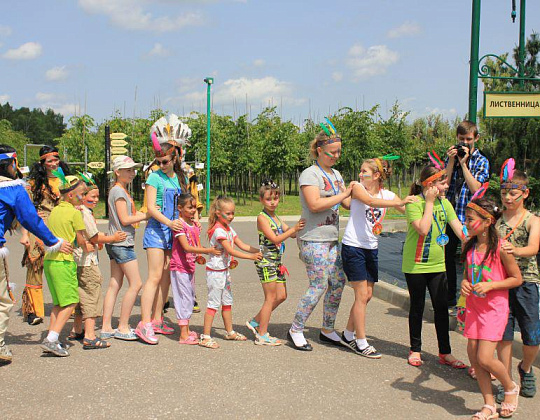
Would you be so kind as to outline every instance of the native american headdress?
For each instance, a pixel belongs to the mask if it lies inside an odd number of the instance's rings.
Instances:
[[[516,189],[524,191],[528,188],[526,185],[520,183],[512,182],[515,170],[515,160],[512,158],[508,158],[503,164],[501,168],[500,175],[500,179],[501,189]]]
[[[438,172],[432,175],[423,181],[422,184],[425,187],[428,183],[438,179],[442,177],[442,176],[446,174],[445,165],[444,163],[434,150],[430,151],[432,152],[428,152],[428,157],[436,169],[438,169]]]
[[[191,136],[191,129],[174,114],[171,114],[167,117],[162,117],[153,124],[150,131],[150,135],[152,144],[156,157],[162,157],[166,155],[174,153],[176,149],[181,157],[183,154],[182,147],[188,145],[189,145],[189,139]],[[161,144],[168,143],[174,146],[174,147],[163,153]]]
[[[78,177],[70,175],[66,176],[64,172],[61,167],[56,168],[58,169],[52,171],[52,174],[60,180],[59,190],[61,194],[66,194],[75,189],[79,185],[81,181]]]
[[[321,147],[322,146],[336,142],[341,142],[342,140],[335,127],[329,118],[325,117],[326,123],[320,123],[320,126],[329,138],[324,140],[318,141],[317,146]]]
[[[483,208],[474,202],[474,200],[479,199],[483,197],[487,191],[489,186],[489,182],[485,182],[473,195],[470,202],[467,205],[467,207],[472,209],[481,215],[484,219],[491,219],[492,223],[496,221],[493,215]]]
[[[87,188],[87,192],[92,191],[90,190],[98,189],[98,187],[94,181],[91,173],[85,172],[87,173],[79,172],[78,172],[80,179],[86,184]]]

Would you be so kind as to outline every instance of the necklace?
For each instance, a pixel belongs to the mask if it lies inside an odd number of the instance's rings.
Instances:
[[[503,240],[507,240],[514,232],[518,227],[520,227],[523,221],[525,216],[527,213],[527,211],[525,210],[522,215],[519,221],[503,239]],[[505,221],[504,221],[507,226],[509,226],[507,222]]]
[[[334,193],[336,196],[339,192],[339,188],[335,188],[334,184],[327,173],[323,170],[318,161],[314,161],[328,181]],[[339,179],[338,181],[337,176],[332,168],[330,168],[334,176],[337,183],[339,184]],[[332,207],[332,210],[337,211],[339,208],[339,203]]]
[[[488,271],[492,271],[487,267],[480,266],[476,266],[475,261],[475,257],[476,245],[475,245],[472,250],[471,263],[471,267],[472,285],[478,284],[482,281],[483,271],[485,269]],[[481,298],[485,298],[486,294],[484,293],[480,294],[476,292],[473,292],[475,295]],[[477,270],[477,276],[475,276],[475,266]]]
[[[274,219],[264,210],[263,211],[263,212],[273,223],[275,225],[279,235],[284,233],[282,226],[281,220],[276,216],[280,222],[279,226]],[[281,242],[279,246],[279,250],[280,254],[283,254],[285,250],[285,246],[284,242]],[[277,248],[277,243],[276,246]]]
[[[444,217],[444,224],[442,229],[437,218],[435,212],[433,212],[433,218],[436,223],[437,227],[439,231],[439,234],[436,239],[436,243],[440,246],[443,247],[448,244],[449,240],[449,238],[447,234],[445,234],[445,230],[447,225],[447,217],[445,209],[441,199],[438,197],[439,202],[443,211]],[[425,197],[423,193],[422,192],[422,196],[425,200]]]

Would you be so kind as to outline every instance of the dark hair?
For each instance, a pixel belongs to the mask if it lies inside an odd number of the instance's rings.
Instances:
[[[266,179],[268,180],[264,180],[259,190],[259,195],[261,199],[262,199],[267,191],[272,191],[278,194],[279,196],[280,192],[280,189],[278,185],[272,180],[270,179]]]
[[[20,171],[15,177],[8,172],[8,168],[13,165],[14,158],[10,158],[1,160],[0,161],[0,176],[3,176],[14,179],[21,178]],[[0,144],[0,154],[9,153],[13,153],[17,151],[14,148],[8,145]]]
[[[514,183],[527,186],[529,181],[529,179],[528,175],[524,172],[516,169],[514,172],[512,179],[508,182]]]
[[[493,201],[483,197],[472,200],[471,202],[477,205],[489,213],[495,220],[489,227],[487,231],[488,239],[488,248],[483,260],[480,265],[483,265],[489,258],[493,258],[498,248],[499,238],[495,223],[502,215],[502,209],[496,206]],[[468,251],[476,244],[476,237],[473,237],[464,244],[462,250],[461,259],[462,263],[466,261]],[[474,211],[485,221],[486,217],[480,213],[469,207],[465,212]]]
[[[457,126],[456,131],[456,135],[465,135],[470,133],[474,134],[475,139],[479,134],[477,125],[473,122],[469,120],[464,120]]]
[[[189,202],[191,202],[195,200],[195,198],[189,193],[183,193],[178,195],[176,200],[179,207],[183,207]]]
[[[44,165],[45,160],[40,160],[34,163],[32,167],[28,178],[34,182],[31,184],[32,200],[36,205],[41,203],[44,199],[43,194],[43,189],[47,189],[50,194],[54,196],[54,194],[48,180],[47,170]],[[39,151],[40,157],[50,153],[58,153],[58,149],[53,146],[45,145]],[[63,170],[65,175],[69,175],[70,173],[68,165],[60,159],[59,166]]]
[[[177,147],[169,143],[162,143],[161,146],[163,153],[165,153],[174,147],[176,151],[169,155],[174,162],[174,166],[173,169],[176,174],[181,188],[184,193],[188,191],[186,180],[186,175],[182,168],[181,155],[179,151],[179,147]]]
[[[423,190],[422,182],[426,181],[430,177],[441,171],[441,170],[430,164],[424,167],[420,173],[419,179],[411,185],[409,195],[416,195],[420,194]]]

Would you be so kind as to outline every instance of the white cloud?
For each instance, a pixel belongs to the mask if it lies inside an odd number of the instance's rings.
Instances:
[[[60,101],[64,99],[64,96],[59,94],[51,93],[38,92],[35,96],[35,99],[40,102],[45,102]]]
[[[436,108],[426,107],[425,110],[427,114],[434,115],[438,115],[453,116],[457,115],[457,109],[455,108],[450,108],[450,109],[435,107]]]
[[[340,72],[336,71],[332,73],[332,78],[335,82],[339,82],[342,81],[344,76],[342,72]]]
[[[192,12],[185,13],[177,16],[164,16],[156,17],[145,9],[150,8],[151,4],[149,1],[139,0],[78,0],[79,6],[86,12],[92,14],[100,14],[108,16],[110,20],[114,25],[127,30],[136,30],[158,32],[168,32],[178,30],[187,26],[192,26],[201,25],[204,20],[201,14]]]
[[[253,62],[253,66],[256,67],[263,67],[266,63],[264,59],[255,59]]]
[[[69,76],[69,72],[66,67],[67,66],[58,66],[50,69],[46,71],[45,76],[46,80],[51,81],[61,81],[66,80]]]
[[[17,60],[29,60],[34,59],[41,55],[42,51],[42,47],[39,43],[33,42],[28,42],[15,49],[10,49],[5,53],[1,56],[6,59]]]
[[[77,112],[77,110],[80,106],[76,104],[72,103],[66,103],[62,104],[45,104],[40,107],[40,108],[45,110],[47,109],[51,109],[56,113],[62,114],[65,117],[75,115]]]
[[[369,47],[367,50],[360,44],[355,44],[350,49],[348,55],[347,63],[353,72],[353,77],[355,80],[366,79],[378,75],[386,73],[388,67],[394,64],[398,61],[399,57],[398,53],[389,49],[386,45],[377,45]]]
[[[152,49],[148,52],[147,56],[150,57],[167,57],[171,55],[170,51],[164,47],[161,43],[155,43]]]
[[[0,94],[0,104],[8,102],[10,98],[10,96],[6,94]]]
[[[245,101],[247,95],[249,102],[261,102],[266,103],[274,101],[276,103],[281,100],[286,104],[295,105],[299,105],[307,101],[303,98],[295,98],[293,95],[293,87],[291,83],[278,80],[274,77],[268,76],[261,78],[249,78],[243,77],[236,79],[230,79],[221,84],[214,86],[213,91],[213,103],[217,105],[226,104],[230,104],[235,99]],[[186,94],[179,98],[169,98],[169,101],[174,102],[180,101],[187,102],[198,102],[206,99],[206,93],[204,87]]]
[[[390,29],[387,33],[387,38],[400,38],[408,36],[414,36],[419,34],[423,31],[420,25],[414,22],[406,22],[401,25],[397,27]]]
[[[11,27],[4,25],[0,25],[0,37],[6,37],[11,35],[12,31]]]

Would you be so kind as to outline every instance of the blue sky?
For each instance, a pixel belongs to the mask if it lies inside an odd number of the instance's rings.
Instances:
[[[215,112],[238,115],[246,112],[246,97],[252,117],[268,104],[277,105],[284,118],[297,122],[309,116],[321,118],[341,106],[364,108],[380,103],[382,115],[396,99],[414,117],[440,112],[448,118],[461,117],[467,112],[469,44],[472,0],[337,0],[333,1],[181,0],[1,0],[0,8],[0,103],[8,101],[14,106],[49,107],[68,116],[86,111],[99,122],[118,110],[128,116],[145,116],[157,106],[181,114],[205,110],[205,76],[214,76],[213,107]],[[511,24],[511,0],[484,0],[482,4],[480,54],[511,51],[518,41],[519,23]],[[540,2],[528,1],[526,34],[540,30]]]

